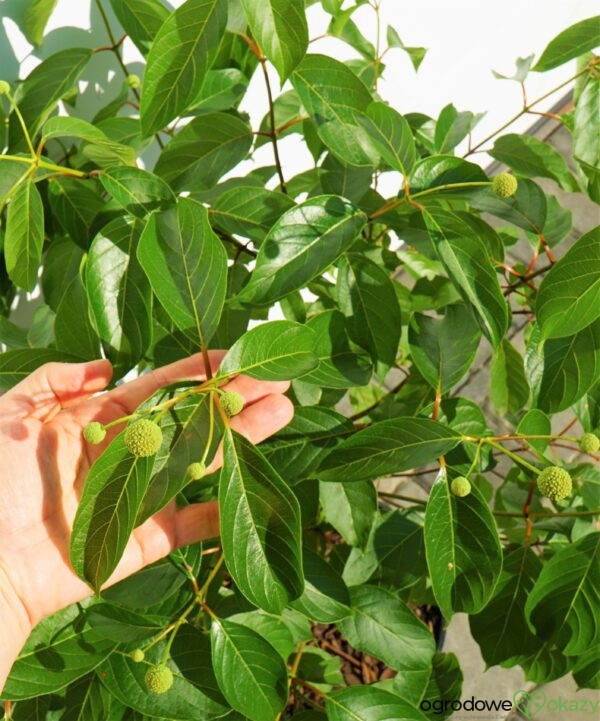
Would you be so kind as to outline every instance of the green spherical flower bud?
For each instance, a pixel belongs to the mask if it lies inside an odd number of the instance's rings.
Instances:
[[[229,391],[222,394],[220,398],[220,405],[225,414],[230,417],[238,414],[244,408],[244,399],[240,394],[234,391]]]
[[[132,660],[136,663],[139,663],[143,661],[145,657],[145,652],[141,649],[138,648],[131,652],[130,656]]]
[[[3,80],[0,80],[0,95],[5,95],[9,94],[11,89],[10,85],[7,81]]]
[[[187,469],[186,474],[188,478],[194,481],[200,480],[204,476],[206,469],[206,465],[202,462],[194,462],[189,465]]]
[[[139,76],[135,74],[129,74],[126,79],[127,85],[131,88],[136,89],[140,87],[141,82]]]
[[[146,686],[150,692],[158,695],[166,692],[173,686],[173,673],[169,668],[163,665],[155,665],[150,667],[146,673],[144,678]]]
[[[471,485],[468,479],[464,476],[460,476],[453,479],[451,483],[451,491],[453,495],[460,497],[464,497],[470,494],[471,490]]]
[[[501,197],[507,197],[511,196],[516,192],[518,185],[517,179],[512,175],[508,173],[500,173],[493,178],[492,185],[492,191]]]
[[[83,432],[83,436],[86,441],[91,444],[99,444],[105,439],[106,435],[106,431],[104,427],[101,423],[97,422],[91,422],[84,428]]]
[[[138,457],[147,457],[155,454],[160,448],[162,441],[162,432],[160,427],[155,423],[146,419],[141,419],[128,426],[125,432],[125,444],[128,450],[134,455]]]
[[[556,466],[551,466],[544,469],[539,475],[537,479],[537,483],[540,493],[554,501],[560,500],[570,495],[572,490],[572,480],[568,472],[563,468]]]
[[[600,439],[593,433],[589,432],[586,433],[580,438],[579,445],[581,451],[588,454],[595,454],[600,448]]]

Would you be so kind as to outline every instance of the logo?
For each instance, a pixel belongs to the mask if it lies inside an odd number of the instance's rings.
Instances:
[[[530,720],[546,706],[546,695],[540,690],[528,691],[520,690],[513,695],[514,706],[525,716]]]

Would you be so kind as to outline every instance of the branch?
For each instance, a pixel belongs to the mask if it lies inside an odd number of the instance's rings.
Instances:
[[[270,81],[266,64],[266,57],[260,55],[259,60],[263,73],[267,91],[269,107],[270,136],[273,148],[275,162],[282,192],[287,194],[287,190],[281,164],[277,140],[277,131],[275,119],[274,106],[273,98]]]

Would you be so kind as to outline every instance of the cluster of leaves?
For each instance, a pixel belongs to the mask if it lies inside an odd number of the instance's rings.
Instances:
[[[561,463],[555,447],[577,440],[553,429],[553,414],[569,410],[587,433],[600,429],[600,228],[593,229],[563,251],[571,229],[571,214],[531,178],[542,177],[600,203],[600,81],[593,49],[599,44],[598,17],[576,24],[552,41],[532,69],[540,73],[581,57],[575,108],[559,118],[572,134],[577,176],[555,150],[533,136],[495,133],[461,157],[454,153],[479,119],[447,105],[436,120],[418,112],[402,116],[376,94],[384,53],[400,47],[418,68],[425,49],[405,46],[391,27],[384,52],[362,35],[352,16],[365,0],[343,9],[341,0],[321,0],[332,21],[327,32],[354,47],[359,57],[347,62],[309,52],[304,0],[187,0],[173,12],[158,0],[109,0],[122,29],[147,60],[142,83],[129,75],[120,93],[89,122],[78,117],[76,83],[96,51],[121,52],[109,24],[109,49],[65,48],[45,60],[3,97],[8,124],[0,176],[3,217],[0,247],[0,386],[7,389],[44,362],[110,358],[117,378],[212,348],[230,348],[216,375],[205,384],[165,388],[138,410],[160,423],[163,443],[155,456],[134,457],[120,433],[91,468],[72,532],[73,569],[96,591],[110,576],[133,529],[171,501],[220,500],[221,537],[212,544],[185,548],[84,603],[47,618],[36,627],[7,681],[3,697],[14,701],[13,718],[207,721],[212,719],[276,721],[293,697],[296,721],[423,720],[422,699],[459,699],[462,679],[458,658],[438,649],[432,632],[413,612],[418,605],[436,604],[448,624],[455,612],[469,613],[471,630],[488,665],[521,666],[531,681],[544,682],[572,672],[579,686],[599,689],[600,535],[593,526],[600,509],[600,475],[588,456],[567,466],[575,485],[568,498],[543,504],[534,483],[540,469]],[[285,429],[257,449],[214,411],[219,385],[238,373],[266,380],[291,380],[296,416]],[[348,643],[397,672],[394,679],[347,687],[337,658],[315,644],[310,625],[335,624]],[[480,406],[455,390],[472,368],[481,345],[492,349],[490,398],[513,432],[495,435]],[[519,178],[516,193],[501,198],[480,166],[465,158],[495,137],[489,152]],[[427,501],[380,492],[380,478],[430,472],[438,471]],[[237,109],[255,72],[264,75],[270,103],[259,129]],[[315,163],[296,177],[284,178],[279,140],[298,133]],[[31,291],[40,283],[43,299],[28,330],[8,318],[16,290]],[[22,30],[38,43],[55,0],[31,0]],[[224,444],[223,471],[190,483],[186,470],[191,462],[211,459],[219,442]],[[151,694],[143,683],[148,668],[165,658],[174,683],[163,695]],[[265,142],[273,145],[274,166],[256,168],[243,177],[230,172]],[[531,245],[530,267],[509,263],[510,247],[519,239]],[[397,178],[398,196],[382,197],[376,183],[382,175]],[[461,498],[450,493],[450,481],[467,475],[472,491]],[[160,152],[152,170],[140,168],[137,160],[151,144]],[[508,460],[500,487],[490,485],[500,455]],[[509,340],[525,320],[525,354]],[[532,61],[519,60],[516,81],[523,83]],[[285,90],[273,97],[271,64]],[[285,319],[265,320],[276,303]]]

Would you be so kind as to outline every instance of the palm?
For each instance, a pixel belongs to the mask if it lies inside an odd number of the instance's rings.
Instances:
[[[89,588],[74,574],[69,562],[69,538],[81,488],[91,464],[120,428],[111,429],[103,445],[91,446],[82,440],[82,428],[93,419],[105,423],[130,413],[160,386],[183,378],[202,377],[199,358],[193,357],[167,367],[98,396],[88,397],[104,387],[110,378],[110,365],[104,361],[78,365],[50,365],[39,370],[0,399],[0,457],[4,459],[0,471],[0,566],[32,622],[90,594]],[[114,582],[165,555],[175,547],[217,535],[218,523],[216,503],[192,505],[178,510],[172,503],[136,530],[116,571],[109,582]],[[259,382],[240,377],[229,384],[244,396],[248,406],[233,420],[238,430],[258,442],[285,425],[291,417],[291,404],[281,395],[287,384]],[[210,362],[217,365],[223,354],[213,351]],[[221,461],[218,457],[212,464],[215,469]]]

